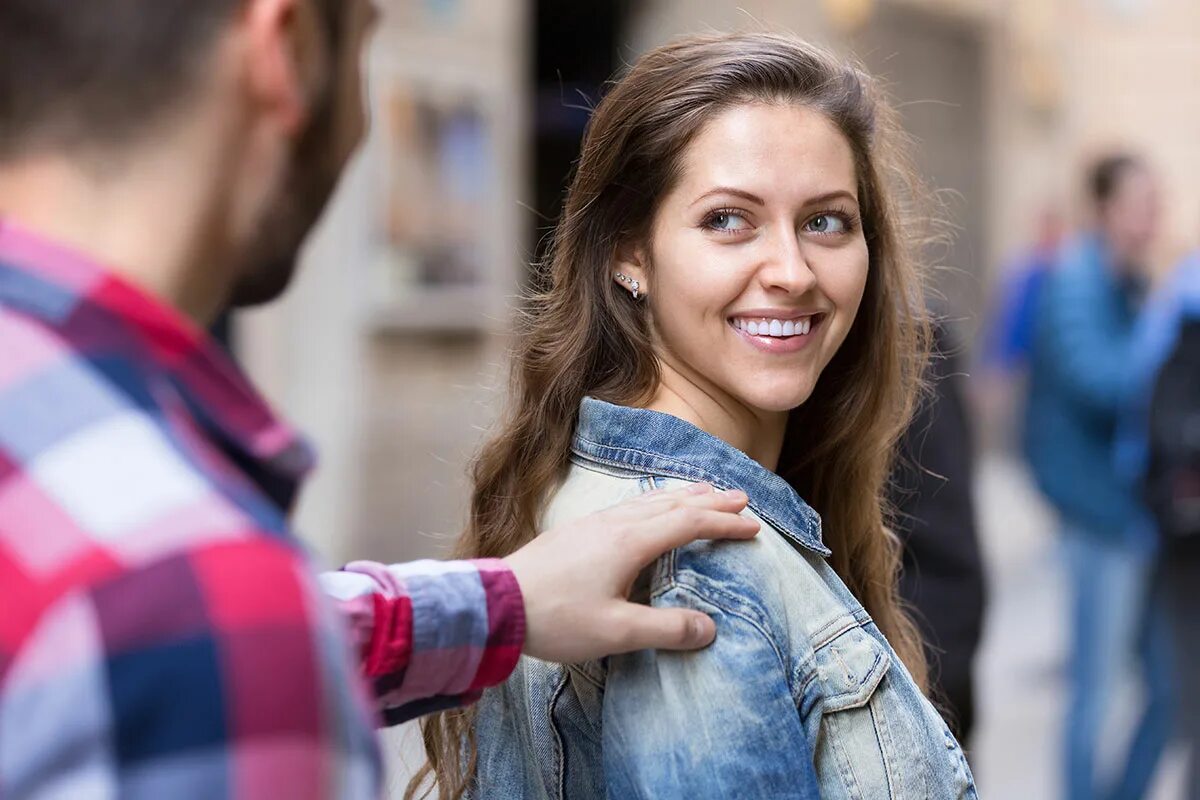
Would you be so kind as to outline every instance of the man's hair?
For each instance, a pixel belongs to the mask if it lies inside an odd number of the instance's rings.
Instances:
[[[1101,208],[1116,194],[1121,181],[1129,171],[1142,167],[1142,161],[1135,156],[1127,153],[1113,153],[1098,159],[1092,166],[1088,176],[1088,186],[1089,196],[1095,207]]]
[[[0,160],[29,152],[119,145],[141,134],[187,96],[223,23],[229,20],[244,0],[0,0]]]

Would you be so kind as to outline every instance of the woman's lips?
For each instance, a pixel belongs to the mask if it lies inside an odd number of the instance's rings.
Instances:
[[[786,321],[778,319],[733,317],[729,319],[729,325],[745,341],[760,351],[775,354],[782,354],[796,352],[805,348],[821,328],[826,314],[815,314],[810,316]],[[795,333],[796,328],[803,324],[807,329],[807,333]],[[789,336],[787,332],[789,323],[793,332]],[[753,331],[766,330],[766,335]],[[781,335],[774,335],[777,331]]]

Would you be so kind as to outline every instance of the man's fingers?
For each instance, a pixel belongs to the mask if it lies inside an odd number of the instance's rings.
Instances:
[[[682,507],[739,512],[747,506],[748,499],[744,492],[737,490],[722,491],[713,489],[709,484],[692,484],[684,488],[667,491],[661,490],[645,494],[612,509],[625,519],[634,518],[644,519],[656,515],[665,514]]]
[[[640,541],[647,549],[643,550],[644,557],[651,560],[671,550],[697,540],[708,539],[751,539],[760,532],[760,524],[756,519],[727,511],[715,510],[707,508],[679,507],[655,518],[646,530],[645,538]]]
[[[655,489],[641,494],[621,504],[618,508],[641,508],[648,504],[664,502],[668,504],[690,497],[717,494],[716,490],[709,483],[695,483],[673,489]]]
[[[702,612],[683,609],[660,609],[626,603],[621,614],[620,628],[624,634],[614,653],[646,649],[693,650],[707,646],[714,640],[716,633],[715,622]]]
[[[701,508],[738,513],[748,505],[748,496],[742,490],[727,490],[725,491],[717,491],[710,494],[689,497],[681,501],[680,506]]]

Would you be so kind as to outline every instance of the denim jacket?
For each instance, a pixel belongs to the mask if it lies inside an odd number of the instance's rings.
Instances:
[[[612,405],[588,398],[582,404],[569,475],[549,500],[544,523],[547,527],[601,509],[651,489],[701,481],[745,491],[764,531],[752,542],[691,544],[660,559],[650,575],[649,596],[652,606],[699,608],[714,617],[719,635],[712,646],[694,653],[643,651],[572,666],[524,658],[506,684],[486,692],[479,704],[476,731],[478,762],[470,797],[503,799],[748,798],[862,799],[977,798],[972,777],[959,745],[860,604],[827,563],[818,516],[784,480],[725,443],[670,415]]]

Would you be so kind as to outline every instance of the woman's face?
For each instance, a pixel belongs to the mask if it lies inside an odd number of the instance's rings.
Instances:
[[[681,180],[664,199],[654,221],[649,251],[640,255],[648,270],[626,265],[645,277],[658,353],[664,365],[664,380],[684,381],[718,402],[733,400],[756,414],[789,411],[804,403],[852,325],[863,294],[868,270],[868,252],[860,220],[855,163],[849,144],[833,124],[819,113],[795,104],[748,103],[727,110],[707,123],[685,153]]]

